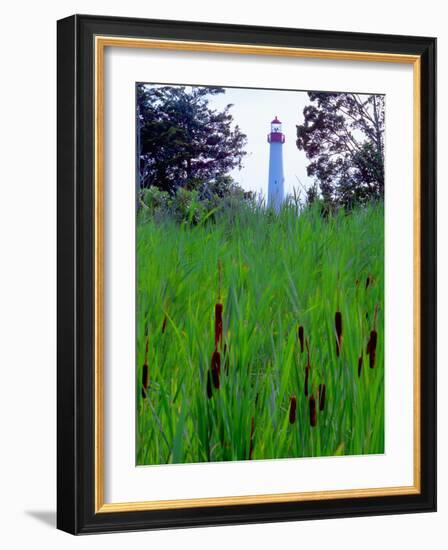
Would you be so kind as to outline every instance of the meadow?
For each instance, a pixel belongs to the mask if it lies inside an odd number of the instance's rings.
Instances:
[[[384,209],[381,202],[366,207],[323,217],[318,208],[310,208],[299,214],[294,206],[286,206],[278,215],[260,208],[250,207],[226,210],[195,225],[167,219],[139,218],[137,234],[136,461],[137,465],[384,453]]]

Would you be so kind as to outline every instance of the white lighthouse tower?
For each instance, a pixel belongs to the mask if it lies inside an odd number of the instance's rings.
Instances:
[[[281,121],[276,116],[271,123],[271,130],[267,137],[267,140],[270,145],[269,174],[268,191],[268,197],[267,206],[276,210],[279,211],[284,199],[284,184],[283,161],[283,145],[285,141],[285,137],[282,131]]]

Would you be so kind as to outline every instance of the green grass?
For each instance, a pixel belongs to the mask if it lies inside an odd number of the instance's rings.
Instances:
[[[242,209],[221,214],[216,221],[194,226],[168,221],[140,220],[137,227],[137,364],[136,370],[137,465],[249,459],[252,426],[253,459],[384,453],[384,213],[382,205],[373,205],[366,208],[324,219],[313,209],[298,216],[293,208],[285,208],[278,217],[261,210]],[[223,338],[228,353],[222,357],[220,388],[207,398],[207,377],[214,348],[216,302],[223,303]],[[299,324],[303,326],[310,350],[309,389],[317,401],[318,384],[326,384],[326,403],[323,411],[317,411],[317,426],[310,426],[309,400],[304,393],[307,352],[301,353],[297,332]],[[366,348],[373,327],[376,307],[378,341],[374,368],[370,368]],[[336,356],[335,311],[342,313],[343,341],[340,357]],[[145,360],[148,366],[149,382],[146,399],[142,394],[142,373]],[[293,425],[289,421],[290,396],[297,397],[297,415]],[[222,266],[221,295],[219,299],[218,263]],[[358,359],[362,351],[363,367],[358,378]],[[374,280],[366,290],[367,276]]]

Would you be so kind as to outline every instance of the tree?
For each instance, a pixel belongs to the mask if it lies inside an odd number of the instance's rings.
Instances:
[[[308,175],[313,176],[318,184],[323,201],[328,205],[350,207],[356,204],[363,204],[373,199],[381,199],[384,195],[384,95],[362,95],[350,93],[328,93],[308,92],[309,98],[314,103],[304,108],[304,123],[297,126],[297,147],[305,152],[307,157],[311,162],[307,168]]]
[[[140,188],[156,187],[173,195],[178,188],[195,189],[205,183],[219,180],[235,167],[241,167],[246,137],[241,131],[238,126],[234,126],[229,104],[221,111],[210,108],[208,97],[225,92],[224,88],[212,87],[155,86],[139,84],[137,88],[137,162],[140,174],[139,180]]]

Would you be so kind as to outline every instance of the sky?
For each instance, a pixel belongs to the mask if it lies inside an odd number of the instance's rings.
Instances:
[[[277,116],[282,123],[282,129],[285,136],[285,142],[283,146],[284,182],[285,195],[293,192],[294,187],[304,193],[303,189],[309,187],[314,181],[306,175],[306,168],[309,162],[303,151],[299,151],[296,145],[296,125],[303,123],[303,109],[310,102],[306,92],[298,91],[225,88],[225,93],[209,97],[210,107],[222,110],[229,103],[233,104],[230,111],[234,117],[234,121],[247,136],[247,143],[245,149],[247,154],[243,159],[243,166],[241,170],[235,169],[231,175],[244,189],[262,193],[266,197],[268,188],[269,144],[267,140],[267,135],[270,131],[270,123]]]

